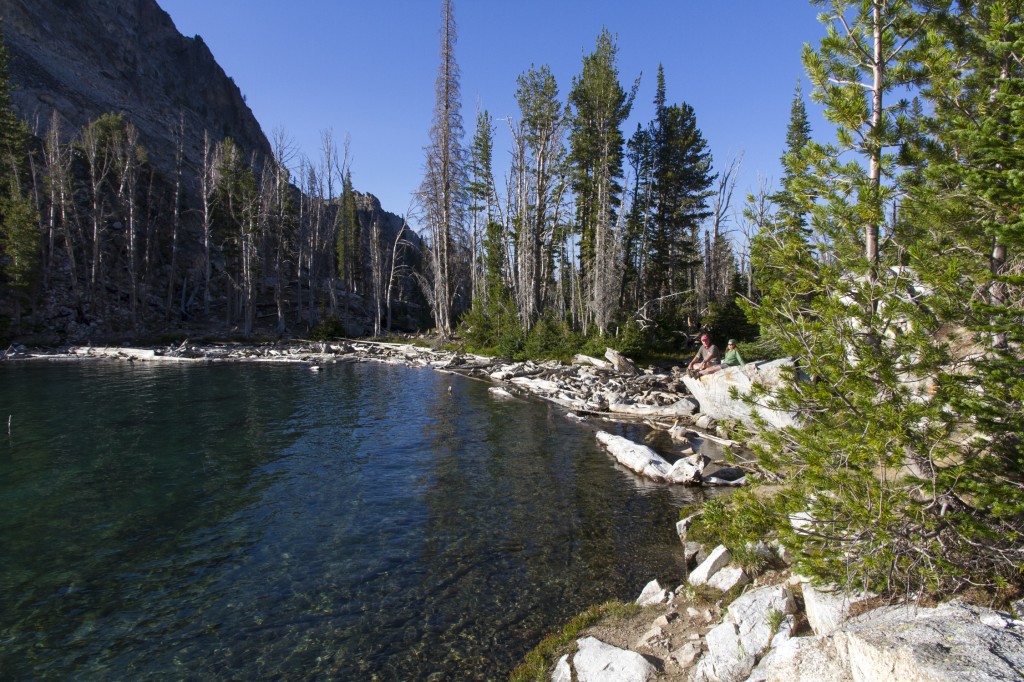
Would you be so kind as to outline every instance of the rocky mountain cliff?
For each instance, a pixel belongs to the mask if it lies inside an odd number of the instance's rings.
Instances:
[[[173,167],[175,146],[173,130],[184,115],[188,166],[198,168],[201,153],[204,129],[216,140],[231,136],[246,153],[269,155],[271,146],[237,86],[225,73],[200,37],[186,38],[179,33],[168,14],[153,0],[0,0],[3,31],[11,58],[12,99],[16,110],[38,134],[48,128],[52,112],[58,112],[66,136],[106,112],[120,113],[135,124],[155,166],[164,170]]]
[[[25,187],[40,217],[41,266],[33,290],[23,292],[20,309],[0,295],[0,339],[30,330],[51,342],[129,338],[179,332],[187,325],[215,334],[242,328],[245,332],[304,333],[338,311],[339,302],[357,300],[357,306],[343,305],[355,327],[373,328],[366,318],[376,314],[366,295],[377,292],[370,269],[387,273],[402,219],[385,211],[374,196],[357,192],[358,233],[343,269],[336,253],[339,226],[336,197],[304,196],[294,187],[281,193],[290,212],[233,213],[229,203],[211,195],[208,216],[197,179],[203,164],[204,133],[213,145],[232,137],[244,168],[230,167],[226,174],[256,171],[272,156],[271,146],[243,96],[200,37],[185,38],[155,0],[0,0],[0,24],[8,51],[12,104],[37,137],[28,153],[32,170]],[[90,157],[79,143],[84,126],[110,112],[133,124],[146,153],[140,167],[125,161],[103,167],[105,156]],[[420,244],[415,234],[405,231],[398,286],[389,289],[394,297],[416,306],[412,275]],[[244,183],[215,189],[251,194],[232,198],[240,205],[269,205],[272,188],[261,180],[246,191]],[[184,185],[179,193],[174,177],[179,122],[184,122]],[[62,137],[53,158],[41,142],[56,115]],[[101,154],[120,154],[115,137],[109,137]]]

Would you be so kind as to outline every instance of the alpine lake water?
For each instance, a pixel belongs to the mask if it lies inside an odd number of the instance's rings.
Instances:
[[[0,675],[6,680],[288,679],[295,680],[502,680],[543,636],[590,605],[612,598],[634,599],[649,579],[676,586],[685,572],[674,526],[680,507],[703,500],[701,490],[647,483],[615,464],[596,442],[593,427],[565,420],[563,409],[535,400],[496,401],[484,383],[430,371],[378,364],[334,364],[314,373],[305,365],[235,364],[174,365],[83,361],[0,363],[0,416],[9,428],[0,437]],[[601,427],[642,439],[640,428],[605,425]]]

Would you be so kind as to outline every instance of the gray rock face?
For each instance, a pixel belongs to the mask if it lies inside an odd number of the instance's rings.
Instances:
[[[11,56],[12,102],[21,117],[45,129],[54,110],[60,115],[66,137],[106,112],[122,113],[140,129],[140,140],[155,167],[168,171],[174,168],[175,145],[172,130],[184,114],[186,135],[185,154],[192,169],[200,167],[204,130],[208,130],[214,141],[232,137],[246,156],[252,153],[264,158],[270,156],[270,145],[237,86],[222,69],[201,37],[184,38],[166,13],[152,0],[92,0],[88,2],[60,0],[0,0],[4,34]]]
[[[809,583],[805,583],[802,588],[808,622],[817,635],[828,635],[836,631],[847,619],[852,605],[870,598],[871,594],[850,594],[840,590],[829,590],[816,588]]]
[[[578,650],[572,660],[579,682],[646,682],[654,678],[658,670],[640,654],[609,645],[593,637],[578,639]]]
[[[735,420],[750,424],[753,420],[751,407],[742,401],[742,396],[749,394],[754,384],[764,385],[770,390],[781,381],[781,369],[786,366],[792,366],[792,361],[786,358],[765,363],[749,363],[742,366],[725,368],[717,372],[697,378],[684,376],[683,381],[687,388],[698,401],[702,413],[718,420]],[[770,425],[780,428],[794,424],[795,420],[792,414],[758,407],[758,412]],[[732,387],[738,391],[739,397],[735,399],[729,394]]]
[[[769,646],[775,633],[772,627],[773,614],[787,614],[795,612],[796,606],[792,593],[785,585],[774,585],[753,590],[736,599],[730,606],[725,620],[707,635],[708,652],[699,662],[693,674],[694,682],[735,682],[746,679],[751,672],[757,659]]]
[[[965,680],[992,682],[1024,679],[1024,631],[1017,627],[993,627],[984,623],[983,618],[995,612],[953,601],[935,608],[888,607],[870,612],[850,621],[833,636],[840,654],[848,661],[853,679],[886,682],[921,682]]]
[[[832,638],[828,637],[819,638],[801,637],[787,640],[771,651],[752,673],[746,682],[853,682],[848,669],[839,656]]]

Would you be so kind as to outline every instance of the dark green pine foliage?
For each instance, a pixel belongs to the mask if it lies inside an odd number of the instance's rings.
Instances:
[[[646,242],[652,219],[654,151],[653,122],[645,127],[639,124],[627,144],[625,157],[630,169],[634,182],[631,192],[631,200],[622,240],[623,262],[621,305],[642,306],[647,287],[643,275],[647,263]],[[641,313],[646,314],[646,309],[641,309]]]
[[[362,229],[359,221],[355,195],[350,170],[346,170],[342,185],[342,192],[338,207],[338,227],[336,249],[337,253],[338,271],[341,275],[346,289],[345,308],[349,305],[350,295],[361,291],[364,275],[364,263],[362,237]]]
[[[623,89],[619,81],[616,41],[607,29],[603,29],[597,40],[595,50],[584,57],[582,74],[574,78],[569,96],[570,114],[570,148],[571,182],[576,204],[576,225],[581,238],[580,251],[581,269],[585,276],[592,268],[596,258],[607,254],[599,254],[605,236],[598,233],[610,230],[615,223],[616,210],[621,203],[624,137],[621,128],[631,110],[636,88],[630,93]]]
[[[495,189],[492,167],[494,126],[492,116],[486,111],[480,111],[478,116],[470,153],[471,159],[471,180],[468,186],[471,204],[470,211],[476,216],[477,222],[483,224],[483,235],[482,239],[484,280],[483,300],[500,299],[504,291],[504,256],[502,227],[495,214]]]
[[[959,428],[957,445],[935,473],[936,486],[951,492],[944,497],[946,526],[971,542],[952,547],[945,557],[953,569],[990,588],[1022,587],[1020,549],[1024,542],[1024,370],[1024,277],[1020,276],[1024,241],[1024,216],[1019,209],[1024,190],[1024,3],[1018,2],[963,2],[930,16],[925,66],[928,82],[924,92],[934,111],[926,123],[931,143],[922,149],[924,169],[907,205],[916,224],[927,227],[928,233],[909,250],[908,261],[933,292],[928,301],[949,331],[948,351],[957,363],[937,373],[937,400],[972,429]]]
[[[806,159],[803,152],[811,140],[811,129],[801,88],[798,82],[791,106],[789,123],[787,127],[785,152],[780,160],[783,168],[780,191],[773,195],[777,208],[777,220],[779,228],[799,234],[808,235],[807,216],[813,203],[813,195],[802,191],[797,181],[806,171]]]
[[[38,281],[41,258],[41,237],[38,212],[23,185],[28,180],[27,159],[28,128],[15,114],[11,103],[8,65],[9,57],[4,42],[0,39],[0,288],[13,303],[13,332],[19,331],[23,306],[30,302],[33,288]]]
[[[681,314],[697,312],[691,308],[695,297],[681,298],[679,293],[695,291],[700,257],[698,237],[700,224],[711,215],[708,204],[716,174],[712,173],[712,159],[710,149],[697,124],[694,110],[689,104],[666,105],[663,70],[659,67],[653,139],[654,153],[652,197],[653,215],[648,246],[647,300],[660,299],[657,309],[665,324],[674,326]]]
[[[470,150],[470,181],[467,186],[470,202],[469,210],[476,225],[482,224],[483,276],[482,295],[474,296],[472,307],[462,318],[461,334],[473,348],[510,357],[521,351],[525,335],[516,310],[515,302],[506,285],[505,237],[503,227],[496,214],[496,194],[492,169],[494,128],[493,119],[486,110],[478,113],[475,131]]]
[[[938,237],[945,228],[935,225],[927,238],[906,228],[908,195],[921,173],[903,149],[918,143],[919,124],[910,101],[888,100],[917,82],[926,15],[905,2],[848,2],[824,2],[829,31],[817,51],[807,47],[804,60],[827,118],[838,127],[834,144],[807,143],[804,165],[789,186],[789,198],[805,202],[803,191],[818,198],[811,207],[813,232],[822,236],[811,253],[799,240],[776,239],[769,233],[753,245],[755,276],[766,284],[762,300],[752,311],[763,332],[797,363],[788,382],[768,404],[796,413],[798,426],[765,432],[758,449],[762,465],[786,476],[780,493],[745,507],[754,515],[767,515],[785,544],[795,552],[797,570],[819,581],[847,583],[887,594],[947,594],[974,584],[992,586],[1009,579],[1008,563],[997,574],[976,559],[984,553],[971,546],[983,538],[970,525],[979,518],[976,478],[956,478],[974,454],[964,443],[972,438],[976,413],[955,407],[951,374],[967,369],[948,342],[950,304],[970,298],[971,284],[928,274],[943,252]],[[970,256],[947,243],[945,268]],[[878,54],[874,70],[865,56]]]

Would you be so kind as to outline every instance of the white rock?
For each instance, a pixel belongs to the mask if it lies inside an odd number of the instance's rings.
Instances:
[[[691,666],[697,659],[701,653],[699,646],[691,642],[687,642],[673,652],[670,656],[680,667],[686,668]]]
[[[753,408],[743,401],[743,396],[749,394],[754,384],[762,384],[770,390],[781,382],[781,368],[792,365],[792,359],[783,359],[765,363],[750,363],[737,367],[728,367],[714,373],[697,378],[685,376],[681,379],[700,405],[701,412],[719,420],[735,420],[753,425]],[[756,410],[770,425],[779,428],[797,424],[793,414],[760,407]],[[734,387],[738,393],[737,398],[733,398],[730,391]]]
[[[796,603],[791,590],[786,585],[771,585],[750,591],[740,596],[729,605],[726,620],[734,622],[737,626],[741,645],[745,651],[755,656],[761,655],[769,645],[774,634],[771,623],[776,614],[786,615],[796,612]]]
[[[800,637],[789,639],[772,649],[751,673],[746,682],[853,682],[848,669],[840,657],[831,637]]]
[[[649,646],[654,642],[664,637],[664,631],[660,626],[654,625],[639,638],[636,644],[636,647]]]
[[[692,515],[682,519],[676,523],[676,531],[681,541],[685,544],[687,535],[689,530],[692,525],[692,522],[696,515]]]
[[[741,647],[737,624],[730,622],[724,622],[711,630],[706,637],[708,651],[700,660],[692,675],[693,682],[737,682],[744,679],[751,672],[756,658]]]
[[[593,637],[578,639],[578,650],[572,660],[579,682],[646,682],[654,678],[658,670],[640,654],[608,645]]]
[[[688,582],[692,585],[699,585],[706,584],[712,576],[727,565],[731,559],[731,554],[725,546],[719,544],[704,561],[688,575]]]
[[[749,583],[750,579],[742,568],[738,566],[730,565],[720,570],[709,578],[707,585],[723,592],[727,592],[735,587]]]
[[[669,612],[671,613],[664,614],[660,616],[653,621],[654,626],[662,627],[666,627],[672,622],[678,618],[678,614],[674,612]]]
[[[649,582],[643,589],[636,602],[639,606],[646,606],[663,603],[667,600],[667,594],[666,590],[662,589],[658,581],[656,579]]]
[[[981,615],[980,622],[990,627],[1001,629],[1008,627],[1010,623],[998,613],[993,612]]]
[[[803,594],[806,614],[810,625],[816,635],[828,635],[834,633],[848,618],[852,605],[874,597],[868,593],[851,594],[836,588],[831,589],[817,588],[808,582],[803,584]]]
[[[568,661],[569,657],[568,654],[562,656],[556,664],[551,676],[551,682],[572,682],[572,672]]]

